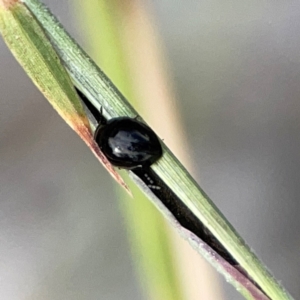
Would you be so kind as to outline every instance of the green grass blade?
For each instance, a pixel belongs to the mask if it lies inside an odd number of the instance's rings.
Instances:
[[[220,241],[239,263],[241,266],[264,291],[271,299],[292,299],[261,263],[224,217],[176,158],[165,148],[165,153],[163,157],[153,168],[157,173],[187,206],[216,237]],[[45,28],[50,38],[56,47],[74,81],[94,100],[98,99],[100,104],[104,107],[109,117],[113,117],[122,115],[135,116],[136,113],[124,98],[103,74],[80,49],[68,36],[62,29],[57,31],[58,25],[56,21],[42,5],[36,0],[26,0],[25,2],[34,13]],[[208,256],[203,249],[198,249],[202,254]],[[236,288],[241,288],[239,284]]]
[[[276,300],[293,299],[280,285],[257,258],[228,222],[180,163],[165,146],[164,155],[157,163],[153,165],[153,169],[158,175],[193,213],[225,247],[241,266],[270,299]],[[52,15],[37,0],[23,0],[40,22],[54,45],[76,85],[81,88],[94,102],[103,106],[106,116],[113,117],[123,115],[133,116],[137,114],[114,86],[67,34]],[[148,195],[167,217],[201,254],[207,258],[237,289],[250,299],[267,299],[234,268],[225,263],[192,234],[181,228],[173,217],[153,195]],[[146,193],[147,189],[136,177],[135,179]]]

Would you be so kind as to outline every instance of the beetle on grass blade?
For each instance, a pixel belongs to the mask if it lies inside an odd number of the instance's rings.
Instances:
[[[133,169],[139,167],[146,168],[158,160],[162,155],[162,148],[158,138],[152,129],[145,124],[139,121],[135,118],[125,117],[121,117],[113,118],[107,121],[103,116],[101,108],[99,111],[93,106],[82,92],[77,89],[76,90],[78,94],[97,121],[98,125],[94,134],[94,138],[102,152],[107,158],[111,164],[120,168],[129,169]]]

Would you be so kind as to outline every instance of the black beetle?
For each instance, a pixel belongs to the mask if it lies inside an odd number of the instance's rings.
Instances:
[[[162,154],[162,148],[158,138],[151,128],[134,118],[124,117],[120,117],[111,119],[107,122],[102,119],[97,128],[94,135],[95,140],[103,153],[108,159],[112,165],[127,169],[132,169],[138,167],[148,167],[160,158]]]

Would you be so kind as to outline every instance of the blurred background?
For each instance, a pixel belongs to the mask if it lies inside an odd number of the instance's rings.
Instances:
[[[201,185],[237,230],[278,279],[296,299],[300,298],[299,278],[300,274],[299,202],[300,130],[300,8],[298,2],[290,0],[283,3],[252,1],[185,1],[153,0],[148,2],[155,25],[160,35],[177,97],[177,105],[182,116],[185,137],[189,142],[196,177]],[[26,299],[142,299],[142,293],[136,280],[119,206],[112,191],[115,184],[82,142],[57,114],[37,90],[0,39],[0,267],[0,292],[3,299],[15,300]],[[70,33],[84,46],[84,40],[70,6],[73,1],[44,0]],[[224,290],[224,299],[244,299],[220,277]]]

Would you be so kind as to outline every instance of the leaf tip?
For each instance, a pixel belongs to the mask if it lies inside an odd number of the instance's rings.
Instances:
[[[89,127],[76,127],[78,128],[73,128],[88,146],[90,149],[110,174],[126,191],[132,198],[133,196],[129,188],[126,184],[122,178],[115,170],[111,164],[101,151],[98,146],[94,140],[93,136],[90,131]]]

